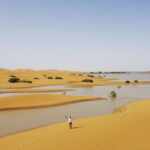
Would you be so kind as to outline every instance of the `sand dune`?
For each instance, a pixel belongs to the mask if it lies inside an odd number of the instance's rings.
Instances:
[[[62,85],[66,84],[80,86],[84,85],[85,86],[91,86],[105,84],[111,83],[112,81],[113,80],[101,77],[88,77],[88,74],[80,72],[61,71],[51,70],[44,70],[38,71],[25,69],[9,70],[5,70],[1,69],[0,72],[0,88],[20,88],[33,87],[47,85]],[[8,80],[10,77],[11,76],[16,76],[22,80],[28,80],[32,81],[32,84],[26,83],[9,83]],[[80,82],[84,79],[91,79],[95,82],[91,83],[86,83]],[[61,77],[64,79],[60,80],[56,80],[55,78],[57,77]],[[52,77],[54,79],[48,79],[48,77]],[[34,79],[37,78],[39,79]]]

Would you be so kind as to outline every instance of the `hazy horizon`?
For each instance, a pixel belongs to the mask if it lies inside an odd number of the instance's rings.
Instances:
[[[0,8],[0,42],[1,40],[0,49],[0,68],[12,69],[16,68],[47,69],[72,70],[95,71],[150,71],[150,41],[149,43],[150,35],[150,1],[146,0],[141,1],[137,0],[124,1],[122,0],[95,0],[91,1],[85,0],[82,1],[78,0],[74,1],[54,0],[28,0],[24,1],[14,0],[15,1],[7,0],[1,1]]]
[[[100,69],[94,69],[96,70],[92,69],[91,70],[89,69],[65,69],[61,68],[63,69],[48,68],[29,68],[23,67],[21,68],[15,67],[13,68],[0,68],[0,70],[11,70],[9,71],[18,70],[30,70],[37,71],[42,70],[40,71],[44,70],[43,71],[49,70],[64,71],[74,71],[89,72],[132,72],[130,73],[134,72],[132,73],[137,72],[150,72],[150,70],[114,70]]]

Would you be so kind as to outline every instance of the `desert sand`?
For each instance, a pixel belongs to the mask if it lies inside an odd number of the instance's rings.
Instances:
[[[104,98],[92,96],[69,96],[61,94],[33,94],[31,95],[22,95],[14,96],[0,97],[0,110],[20,109],[36,108],[39,107],[55,106],[67,104],[79,102],[89,101],[96,100],[106,99]]]
[[[102,77],[100,76],[95,76],[93,77],[86,73],[79,72],[63,71],[50,70],[44,71],[45,70],[40,71],[20,69],[16,70],[12,70],[0,69],[0,89],[6,89],[27,88],[36,87],[50,85],[61,85],[80,86],[94,86],[99,85],[118,84],[122,84],[125,82]],[[15,76],[22,80],[28,80],[33,82],[31,83],[20,83],[22,82],[16,83],[9,83],[8,80],[11,76]],[[93,83],[83,82],[81,81],[85,79],[89,79],[93,80]],[[62,77],[62,79],[61,80],[55,79],[57,77]],[[52,77],[54,79],[48,79],[50,76],[50,78]]]

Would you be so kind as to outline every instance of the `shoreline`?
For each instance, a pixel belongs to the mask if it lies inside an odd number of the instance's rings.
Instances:
[[[17,93],[15,94],[20,93],[28,93],[26,94],[31,93],[41,93],[56,92],[62,92],[73,91],[74,89],[69,88],[71,89],[67,88],[69,89],[65,88],[67,89],[63,88],[65,89],[61,89],[57,88],[59,89],[33,89],[27,90],[23,89],[25,90],[20,89],[22,90],[18,89],[20,90],[15,89],[4,91],[0,91],[0,94],[6,94]]]
[[[138,83],[134,83],[133,80],[129,80],[132,82],[128,84],[124,82],[127,80],[117,80],[119,79],[113,80],[112,78],[112,80],[105,82],[107,81],[105,81],[101,83],[91,83],[75,82],[70,84],[68,81],[68,83],[64,83],[60,84],[61,83],[52,84],[48,83],[50,84],[41,84],[29,86],[29,85],[17,87],[18,86],[5,88],[0,87],[0,90],[22,90],[28,89],[31,90],[35,90],[34,88],[39,88],[37,87],[41,88],[50,86],[54,87],[55,86],[63,86],[70,89],[70,88],[87,87],[103,86],[128,86],[132,85],[132,86],[136,85],[134,86],[143,85],[150,85],[150,80],[139,80],[139,82]],[[18,83],[14,84],[11,85],[17,85]],[[0,92],[0,93],[3,92],[3,91]],[[37,90],[39,89],[35,89]]]
[[[140,149],[145,150],[150,148],[149,140],[150,134],[149,128],[150,122],[149,116],[150,112],[150,100],[144,100],[139,102],[135,102],[127,105],[127,110],[120,113],[110,114],[108,115],[85,118],[75,120],[75,125],[72,130],[68,129],[67,123],[62,123],[54,124],[49,126],[37,128],[27,131],[6,136],[0,138],[0,146],[2,149],[9,150],[11,149],[16,150],[21,146],[23,150],[40,150],[41,146],[46,150],[50,149],[57,150],[61,149],[62,150],[70,149],[72,147],[73,150],[77,149],[81,147],[84,149],[92,150],[96,150],[100,148],[105,149],[113,150],[115,144],[115,149],[118,150],[123,149],[123,150],[127,149],[129,150],[136,149]],[[146,118],[142,121],[141,121],[144,115]],[[18,146],[18,142],[20,143]],[[146,138],[139,138],[144,137]]]
[[[67,121],[55,121],[57,122],[42,125],[36,126],[38,127],[33,127],[28,129],[24,129],[20,131],[17,131],[12,133],[8,133],[8,134],[0,136],[0,139],[3,138],[19,134],[26,132],[30,132],[30,131],[38,129],[47,127],[61,124],[63,124]],[[79,118],[74,120],[76,123],[76,121],[86,119],[98,117],[102,117],[104,116],[111,115],[111,112],[110,114],[109,113],[107,114],[99,115],[89,116],[83,117],[79,117]],[[54,107],[67,105],[72,104],[78,103],[82,103],[87,102],[92,100],[86,100],[88,101],[83,101],[70,103],[66,104],[53,106],[49,106],[39,107],[40,108]],[[35,108],[29,108],[17,109],[1,110],[0,111],[0,112],[9,111],[25,110],[31,109],[35,109],[37,108],[38,110],[38,107]],[[93,101],[98,101],[101,99],[93,99]],[[106,99],[102,99],[100,100],[104,100]]]

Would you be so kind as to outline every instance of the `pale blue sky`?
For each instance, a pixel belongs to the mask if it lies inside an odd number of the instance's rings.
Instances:
[[[0,0],[0,68],[22,68],[51,69],[101,70],[150,70],[150,0]]]

